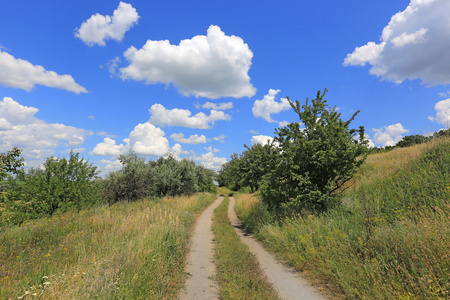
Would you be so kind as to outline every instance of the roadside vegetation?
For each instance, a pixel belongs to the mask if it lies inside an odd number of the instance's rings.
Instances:
[[[103,205],[88,209],[83,209],[79,212],[72,211],[28,222],[20,226],[12,226],[0,230],[0,299],[30,298],[34,295],[41,299],[175,299],[185,281],[184,267],[190,233],[195,214],[199,213],[215,199],[215,194],[199,194],[194,196],[166,197],[158,201],[146,199],[129,203],[121,202],[111,206]]]
[[[332,295],[347,299],[449,299],[450,293],[450,203],[450,138],[444,136],[415,146],[394,150],[386,153],[370,155],[355,177],[347,184],[346,189],[340,196],[340,204],[327,212],[318,214],[312,211],[281,219],[271,214],[259,195],[237,195],[237,211],[239,216],[264,244],[314,281],[326,285]]]
[[[155,161],[148,161],[132,152],[126,155],[120,155],[118,158],[122,164],[122,169],[107,174],[105,178],[98,177],[97,167],[80,157],[78,153],[70,153],[69,158],[49,157],[41,168],[32,168],[26,171],[22,168],[24,159],[20,157],[21,151],[14,147],[11,151],[1,154],[0,169],[0,226],[19,225],[26,221],[51,216],[56,213],[75,211],[98,205],[107,204],[111,205],[118,202],[133,202],[145,197],[156,199],[167,196],[192,195],[199,192],[208,192],[215,193],[216,187],[213,181],[214,175],[213,171],[207,169],[187,159],[178,160],[171,156],[162,157]]]
[[[215,261],[217,268],[217,280],[219,284],[220,299],[279,299],[276,292],[263,274],[256,257],[249,251],[248,247],[240,241],[239,237],[230,223],[228,215],[229,198],[225,198],[219,207],[215,210],[214,214],[212,230],[215,236]]]

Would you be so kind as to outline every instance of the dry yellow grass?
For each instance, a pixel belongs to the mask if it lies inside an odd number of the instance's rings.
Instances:
[[[0,233],[0,298],[18,297],[36,294],[41,299],[147,299],[152,298],[169,299],[178,293],[184,281],[184,261],[190,230],[195,214],[199,212],[214,199],[215,195],[197,196],[188,197],[166,198],[157,203],[153,201],[141,201],[133,203],[122,203],[74,213],[69,213],[31,222],[20,227],[12,227]]]

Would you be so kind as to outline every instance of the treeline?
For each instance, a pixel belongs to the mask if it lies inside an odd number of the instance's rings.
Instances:
[[[11,224],[19,224],[26,220],[49,216],[57,212],[62,212],[72,209],[78,210],[95,205],[107,203],[111,205],[120,201],[134,201],[145,197],[158,198],[165,196],[189,195],[199,192],[215,192],[214,177],[214,172],[196,164],[192,160],[184,159],[178,160],[172,156],[162,157],[155,161],[147,161],[134,153],[118,156],[122,166],[121,170],[111,172],[104,178],[99,177],[97,167],[87,161],[77,153],[70,153],[69,158],[48,157],[42,168],[32,168],[27,171],[23,169],[24,161],[21,156],[21,150],[15,147],[9,152],[0,154],[0,225]]]
[[[377,147],[371,148],[370,151],[372,153],[388,152],[396,148],[403,148],[413,146],[419,144],[425,143],[435,138],[450,136],[450,129],[444,129],[437,132],[430,136],[426,136],[418,134],[416,135],[411,135],[403,137],[400,141],[393,146]]]

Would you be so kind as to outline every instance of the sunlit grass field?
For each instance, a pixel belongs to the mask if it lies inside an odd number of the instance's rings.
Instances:
[[[112,206],[103,206],[92,209],[57,215],[51,218],[33,221],[20,226],[0,228],[0,299],[29,299],[33,298],[46,299],[175,299],[185,281],[184,266],[191,226],[196,213],[200,212],[214,200],[215,196],[207,193],[190,197],[165,198],[161,200],[144,200],[132,203],[118,203]]]
[[[324,285],[331,298],[347,299],[450,299],[450,139],[434,139],[429,143],[407,148],[397,149],[387,153],[371,155],[342,195],[342,205],[322,215],[307,214],[275,223],[256,195],[238,195],[237,204],[238,215],[266,246],[301,271],[315,283]]]

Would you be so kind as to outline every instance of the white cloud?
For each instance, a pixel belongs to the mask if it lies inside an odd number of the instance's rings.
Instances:
[[[278,122],[271,118],[271,114],[276,114],[291,108],[289,101],[285,98],[281,98],[281,102],[275,101],[275,96],[281,91],[279,90],[270,89],[267,95],[264,96],[262,100],[256,100],[252,109],[253,115],[256,117],[260,117],[269,122]]]
[[[211,146],[207,147],[205,147],[203,148],[209,152],[215,153],[220,152],[220,150],[216,148],[214,148]]]
[[[30,92],[36,85],[41,85],[53,88],[65,89],[66,90],[77,94],[82,93],[87,93],[86,89],[75,82],[75,81],[71,75],[59,75],[53,71],[48,71],[39,65],[34,65],[25,60],[17,59],[11,55],[5,52],[0,50],[0,85],[8,87],[23,89]]]
[[[399,83],[405,80],[421,79],[422,83],[430,85],[450,84],[450,60],[448,60],[450,45],[450,22],[448,22],[448,14],[450,10],[450,0],[412,0],[405,10],[394,15],[388,24],[383,30],[380,43],[370,42],[363,46],[355,48],[354,52],[347,55],[344,61],[345,66],[354,65],[365,66],[368,62],[371,66],[370,73],[383,79]]]
[[[101,171],[105,173],[108,173],[113,171],[117,171],[121,169],[122,169],[122,165],[120,161],[116,159],[117,160],[109,160],[103,159],[98,162],[98,164],[105,166],[100,167]]]
[[[240,37],[225,35],[218,26],[210,25],[206,36],[200,35],[196,36],[191,39],[182,40],[179,45],[172,45],[168,40],[158,41],[148,40],[144,46],[139,50],[132,46],[124,53],[124,57],[130,62],[129,66],[120,69],[122,79],[131,79],[139,81],[144,81],[148,84],[162,83],[168,85],[172,84],[185,96],[193,95],[197,97],[204,97],[212,99],[223,97],[231,97],[238,98],[255,96],[256,90],[250,82],[249,71],[253,54],[246,43]]]
[[[284,127],[288,125],[289,124],[291,123],[287,121],[281,121],[283,122],[279,122],[279,127]]]
[[[169,150],[169,143],[163,130],[147,122],[143,124],[139,123],[130,134],[128,138],[124,139],[122,144],[116,144],[115,140],[108,137],[104,138],[103,142],[96,145],[94,149],[89,153],[92,155],[96,155],[117,156],[129,152],[131,150],[138,154],[152,156],[164,156]]]
[[[191,111],[184,109],[174,109],[170,110],[165,108],[162,104],[153,104],[149,111],[151,115],[149,122],[160,126],[177,126],[193,128],[208,129],[213,125],[215,121],[222,120],[229,120],[232,118],[222,111],[211,110],[209,116],[208,116],[202,112],[195,114],[197,115],[191,116]]]
[[[198,136],[198,134],[192,135],[188,138],[184,138],[184,134],[180,133],[175,133],[170,136],[170,138],[171,138],[177,142],[182,143],[191,144],[195,144],[206,143],[207,141],[205,136],[204,135]]]
[[[86,45],[92,46],[95,44],[105,46],[105,41],[111,39],[118,41],[122,41],[126,32],[137,23],[139,16],[135,8],[133,8],[129,3],[120,2],[118,8],[114,12],[112,17],[108,15],[104,16],[99,14],[92,15],[89,19],[82,23],[79,29],[76,29],[75,34],[76,37],[81,39]]]
[[[232,102],[223,103],[217,104],[209,102],[206,102],[206,103],[202,105],[202,108],[208,109],[219,110],[226,110],[231,109],[234,107]]]
[[[125,152],[125,148],[126,148],[124,144],[116,145],[116,141],[113,139],[107,137],[105,138],[104,138],[103,142],[96,145],[94,149],[90,153],[90,155],[100,155],[113,156],[117,156]]]
[[[93,134],[91,131],[56,123],[48,123],[35,117],[35,114],[39,111],[37,108],[24,106],[8,97],[4,97],[0,104],[0,152],[5,152],[16,146],[23,150],[23,156],[27,161],[27,166],[36,166],[42,163],[45,159],[53,154],[55,148],[63,145],[70,148],[77,147],[84,143],[86,137]]]
[[[428,119],[432,121],[435,121],[447,127],[450,123],[450,97],[449,99],[443,100],[436,103],[435,107],[434,107],[437,113],[436,112],[436,117],[429,116]]]
[[[261,135],[257,135],[252,137],[251,142],[252,145],[259,144],[264,145],[268,144],[272,142],[274,138],[269,136]]]
[[[385,128],[375,129],[371,130],[375,132],[374,137],[374,141],[376,144],[380,144],[383,146],[393,146],[397,143],[403,138],[402,134],[409,132],[410,130],[404,128],[402,124],[399,123],[391,125],[383,127]]]
[[[216,141],[223,143],[226,137],[224,134],[220,134],[219,136],[212,138],[215,142]]]
[[[215,156],[213,152],[210,151],[210,152],[203,154],[199,157],[194,157],[194,160],[199,161],[201,165],[208,169],[215,170],[219,170],[221,166],[227,162],[226,158],[220,158]]]

